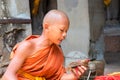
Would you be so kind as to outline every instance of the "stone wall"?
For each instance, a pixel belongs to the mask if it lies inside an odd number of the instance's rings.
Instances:
[[[86,55],[87,56],[88,56],[89,46],[89,41],[90,35],[89,26],[90,28],[89,24],[89,20],[88,7],[88,0],[74,0],[76,1],[72,0],[57,0],[58,2],[58,9],[64,11],[68,16],[70,20],[70,25],[67,35],[67,37],[62,44],[62,47],[65,54],[65,56],[74,52],[82,53]]]
[[[1,77],[9,63],[9,56],[12,49],[14,45],[24,39],[26,36],[31,35],[31,23],[25,23],[26,20],[30,20],[29,4],[29,1],[28,0],[24,0],[24,4],[22,0],[0,0],[0,21],[1,19],[0,24],[0,77]],[[23,18],[24,20],[24,21],[22,20]]]
[[[103,31],[105,24],[105,6],[103,0],[88,0],[89,6],[87,7],[89,7],[88,11],[89,9],[89,14],[90,28],[90,47],[89,56],[92,58],[96,58],[98,60],[103,60],[104,58],[104,36]]]

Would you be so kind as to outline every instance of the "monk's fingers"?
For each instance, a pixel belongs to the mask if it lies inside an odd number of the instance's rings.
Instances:
[[[81,72],[77,66],[76,68],[74,68],[71,70],[74,75],[78,78],[84,73],[81,73]]]
[[[79,72],[81,72],[82,74],[88,69],[84,66],[78,66]]]
[[[76,67],[71,69],[72,73],[78,78],[79,78],[84,74],[87,69],[85,66],[78,66]]]
[[[78,67],[77,67],[74,69],[76,73],[78,76],[82,75],[82,74]]]
[[[79,74],[81,74],[75,69],[73,69],[71,70],[74,75],[77,79],[79,78]]]

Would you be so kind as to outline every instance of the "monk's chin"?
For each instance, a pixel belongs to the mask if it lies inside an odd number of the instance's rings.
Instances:
[[[58,42],[56,43],[53,44],[59,45],[62,43],[60,42]]]
[[[59,44],[57,43],[56,45],[60,45],[60,42]]]

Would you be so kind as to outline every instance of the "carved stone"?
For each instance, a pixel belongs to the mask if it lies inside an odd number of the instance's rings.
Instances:
[[[8,66],[10,59],[9,61],[9,56],[11,51],[15,44],[21,41],[26,37],[29,35],[31,35],[31,25],[30,23],[24,24],[20,23],[22,24],[18,24],[13,22],[12,23],[8,21],[8,23],[3,23],[5,24],[1,23],[0,26],[0,77],[2,76],[5,71],[7,66]],[[29,5],[29,1],[28,0],[24,0],[26,5],[23,4],[23,2],[18,0],[0,0],[0,17],[1,21],[3,19],[7,19],[5,20],[9,19],[9,21],[12,17],[12,19],[15,18],[15,19],[18,18],[23,19],[23,18],[28,20],[29,18],[30,20],[29,6],[26,6]],[[14,6],[15,8],[15,9],[13,8]],[[24,7],[21,6],[23,5]],[[18,4],[19,2],[19,6]]]

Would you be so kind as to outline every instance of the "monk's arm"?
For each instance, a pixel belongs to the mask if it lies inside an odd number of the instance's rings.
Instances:
[[[73,75],[75,74],[70,74],[64,73],[64,74],[61,78],[61,80],[77,80],[77,78]]]
[[[87,69],[85,66],[78,66],[78,68],[77,73],[75,69],[73,69],[72,68],[71,73],[67,74],[69,73],[64,73],[62,77],[61,76],[61,80],[78,80],[78,78],[80,78],[84,73]],[[77,75],[77,76],[76,77],[76,75]]]
[[[2,77],[2,80],[18,80],[16,76],[16,72],[19,70],[22,65],[24,61],[28,55],[27,53],[31,53],[30,52],[28,45],[29,46],[26,42],[25,44],[20,45],[17,49],[14,57],[11,61],[6,70],[6,71]]]

